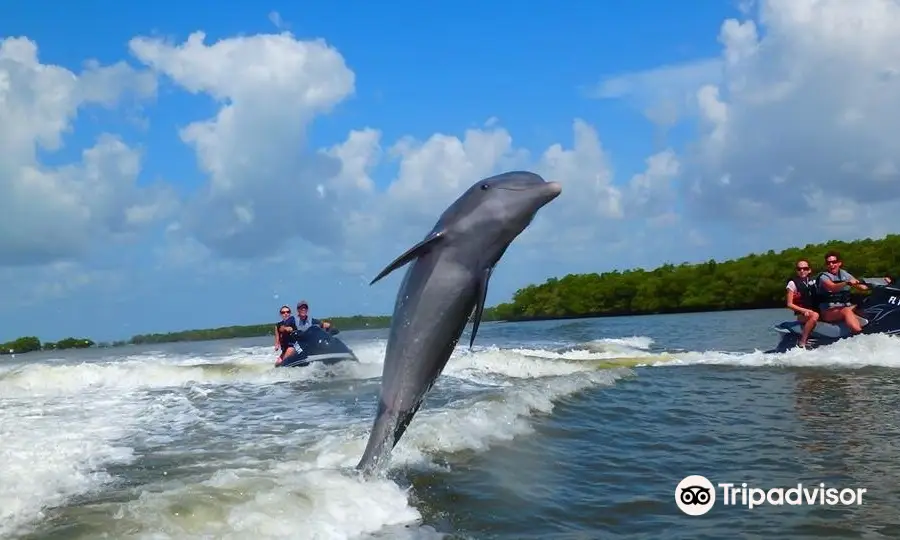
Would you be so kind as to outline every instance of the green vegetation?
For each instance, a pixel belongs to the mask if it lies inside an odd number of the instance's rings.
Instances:
[[[55,343],[50,342],[42,344],[38,337],[31,336],[19,338],[11,342],[0,344],[0,355],[14,353],[18,354],[42,350],[59,350],[76,348],[101,347],[114,347],[141,344],[198,341],[266,336],[274,333],[274,322],[254,325],[224,327],[209,329],[186,330],[177,332],[140,335],[133,336],[130,340],[96,344],[92,340],[81,338],[67,338]],[[341,331],[358,329],[387,328],[390,323],[390,316],[358,316],[325,318]]]
[[[39,338],[32,336],[25,336],[12,341],[0,344],[0,354],[21,353],[36,351],[42,348]]]
[[[270,323],[242,326],[233,326],[210,329],[201,329],[159,334],[137,335],[131,338],[130,344],[158,343],[192,341],[201,341],[222,339],[256,337],[274,334],[274,321]],[[390,316],[367,316],[357,315],[350,317],[344,317],[324,318],[341,331],[359,329],[384,328],[390,325]]]
[[[900,265],[900,235],[889,235],[881,240],[868,239],[851,242],[835,241],[762,254],[753,254],[734,260],[719,262],[712,260],[697,264],[665,265],[650,271],[641,269],[574,275],[550,279],[539,285],[531,285],[517,291],[511,302],[485,309],[483,321],[513,321],[545,319],[769,308],[784,306],[784,281],[794,275],[794,262],[805,256],[815,268],[822,268],[825,252],[833,249],[840,252],[847,270],[858,277],[892,275]],[[199,341],[272,335],[275,321],[263,324],[191,330],[169,333],[137,335],[127,341],[95,344],[101,347],[186,341]],[[67,338],[55,343],[42,343],[37,337],[27,336],[0,345],[0,354],[92,347],[95,343],[88,339]],[[385,328],[390,325],[390,316],[357,316],[325,318],[341,330]]]
[[[69,337],[54,343],[54,342],[41,343],[40,339],[34,336],[21,337],[11,342],[0,343],[0,354],[18,354],[42,350],[58,350],[82,348],[88,348],[96,345],[92,340],[84,338],[77,338]]]
[[[511,302],[496,306],[495,315],[498,319],[512,321],[565,318],[770,308],[784,306],[784,282],[794,275],[794,262],[805,256],[816,270],[823,268],[825,252],[833,249],[839,251],[846,270],[858,277],[875,277],[893,275],[900,265],[900,235],[889,235],[881,240],[868,239],[851,242],[835,241],[798,248],[791,248],[777,253],[771,250],[764,254],[753,254],[734,260],[719,262],[712,260],[697,264],[665,265],[650,271],[637,269],[596,274],[567,275],[561,279],[553,278],[540,285],[532,285],[517,291]]]

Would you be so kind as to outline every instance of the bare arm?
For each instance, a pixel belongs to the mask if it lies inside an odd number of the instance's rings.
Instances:
[[[865,283],[859,280],[847,272],[842,270],[842,273],[846,275],[847,277],[846,283],[855,288],[862,290],[868,290],[869,286]]]
[[[793,299],[793,293],[790,289],[786,289],[786,308],[808,315],[810,311],[809,309],[794,304]]]
[[[824,289],[825,289],[829,292],[839,292],[845,287],[847,283],[842,281],[834,282],[826,277],[822,277],[820,282]]]
[[[829,292],[838,292],[848,285],[859,289],[866,290],[868,289],[868,285],[858,280],[848,273],[842,271],[842,275],[846,275],[848,279],[845,281],[832,282],[828,277],[821,277],[821,282],[824,288]]]

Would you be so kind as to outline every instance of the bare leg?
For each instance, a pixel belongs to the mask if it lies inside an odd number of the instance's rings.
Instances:
[[[848,306],[844,307],[839,307],[831,308],[822,313],[821,320],[829,322],[834,322],[845,321],[852,333],[860,333],[862,330],[860,323],[853,311],[853,306]]]
[[[284,359],[294,354],[295,350],[293,347],[287,347],[278,359],[275,364],[276,366],[281,365]]]
[[[803,330],[799,342],[799,346],[805,348],[809,335],[819,320],[819,315],[817,312],[813,312],[808,316],[799,316],[800,320],[804,322]]]
[[[854,312],[854,306],[849,306],[842,309],[841,312],[847,324],[854,333],[860,333],[862,330],[860,323]]]

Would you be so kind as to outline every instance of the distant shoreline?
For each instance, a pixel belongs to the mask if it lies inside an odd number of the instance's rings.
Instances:
[[[87,338],[68,338],[55,343],[41,343],[34,337],[24,337],[12,342],[0,344],[0,356],[10,354],[9,349],[13,349],[15,355],[41,351],[92,348],[115,348],[133,345],[207,341],[273,336],[274,323],[251,325],[237,325],[225,327],[202,329],[195,329],[164,333],[143,334],[134,336],[130,339],[110,342],[95,342]],[[511,323],[620,317],[633,317],[666,314],[707,313],[764,309],[771,309],[783,306],[746,306],[715,309],[687,308],[649,312],[616,312],[546,316],[522,317],[508,319],[482,318],[483,322]],[[325,318],[341,331],[386,329],[390,327],[391,316],[359,316]]]
[[[206,341],[225,339],[260,337],[274,335],[275,321],[268,323],[249,325],[236,325],[225,327],[186,330],[162,333],[140,334],[126,340],[107,342],[96,342],[88,338],[67,338],[58,342],[43,343],[35,336],[26,336],[7,343],[0,344],[0,355],[9,354],[22,354],[44,350],[55,350],[78,349],[95,347],[108,348],[146,344]],[[373,329],[390,327],[390,316],[357,316],[325,318],[340,330]]]
[[[751,254],[737,259],[718,262],[714,260],[693,264],[683,263],[677,266],[667,263],[652,270],[637,269],[586,274],[572,274],[524,287],[515,292],[511,301],[484,309],[483,322],[524,322],[642,316],[664,314],[708,313],[783,308],[785,301],[785,284],[794,274],[794,264],[799,259],[807,259],[819,271],[826,251],[837,250],[855,276],[887,276],[900,266],[900,235],[892,234],[877,241],[869,238],[848,242],[836,241],[787,249],[777,253],[771,250],[763,254]],[[270,336],[274,334],[274,321],[270,323],[137,335],[128,340],[100,344],[86,338],[67,338],[54,343],[43,343],[35,336],[26,336],[0,345],[0,354],[96,347],[115,347],[133,344],[187,342]],[[391,315],[370,316],[357,315],[325,318],[339,330],[381,329],[390,327]]]
[[[761,310],[785,308],[781,303],[774,305],[758,305],[731,307],[713,308],[701,308],[689,307],[643,312],[606,312],[552,316],[544,316],[522,317],[500,320],[496,321],[507,323],[584,319],[610,318],[617,317],[633,317],[657,315],[671,315],[701,313],[711,313]]]

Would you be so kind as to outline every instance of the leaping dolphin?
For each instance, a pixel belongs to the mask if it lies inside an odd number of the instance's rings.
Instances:
[[[425,397],[444,368],[474,310],[473,325],[469,346],[473,345],[483,312],[489,280],[494,267],[510,245],[530,224],[538,211],[561,193],[560,183],[545,181],[539,174],[523,171],[511,171],[476,182],[445,210],[430,233],[420,242],[394,260],[372,280],[371,285],[405,264],[410,264],[397,294],[385,356],[378,409],[365,451],[356,468],[368,477],[390,453],[402,436]]]

